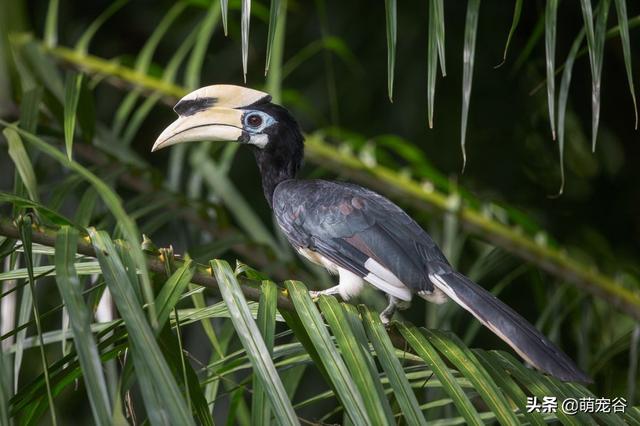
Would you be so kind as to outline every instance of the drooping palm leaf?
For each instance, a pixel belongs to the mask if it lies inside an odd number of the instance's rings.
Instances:
[[[246,349],[255,371],[265,390],[279,423],[286,425],[294,425],[299,423],[291,404],[270,358],[269,352],[251,315],[236,279],[228,263],[221,261],[212,261],[211,266],[217,278],[223,298],[230,310],[232,321],[240,339]]]
[[[31,200],[35,202],[39,201],[38,186],[35,173],[30,159],[27,153],[21,138],[18,132],[11,128],[5,128],[3,133],[8,143],[8,153],[11,158]]]
[[[622,45],[624,58],[628,81],[630,94],[632,98],[635,116],[635,128],[638,129],[638,112],[632,68],[631,51],[630,42],[629,25],[626,4],[626,0],[615,0],[615,4],[620,32],[620,37]]]
[[[76,124],[76,116],[77,110],[83,78],[83,74],[68,73],[65,85],[64,110],[64,126],[65,142],[67,157],[71,160],[72,158],[73,142]]]
[[[357,387],[353,378],[333,342],[318,311],[309,297],[307,289],[302,283],[294,281],[288,281],[286,285],[297,312],[310,340],[317,352],[327,374],[353,424],[358,425],[372,424],[362,396]]]
[[[144,258],[138,242],[138,233],[136,224],[126,213],[123,208],[119,197],[100,179],[94,174],[78,163],[71,160],[36,136],[13,127],[1,119],[0,124],[15,129],[28,141],[38,149],[54,159],[61,164],[76,172],[93,185],[102,198],[105,204],[110,208],[114,215],[118,220],[131,247],[131,254],[139,268],[141,272],[141,278],[143,291],[146,299],[149,304],[149,313],[152,324],[155,324],[155,309],[153,303],[153,294],[147,269],[144,266]]]
[[[565,121],[568,96],[572,74],[573,66],[574,62],[585,35],[584,28],[575,39],[565,62],[558,97],[558,142],[561,182],[558,194],[562,194],[564,190],[565,182],[564,154],[565,144]]]
[[[395,355],[392,344],[377,314],[373,313],[364,306],[360,306],[360,310],[367,334],[376,352],[377,357],[388,377],[396,399],[401,408],[402,413],[407,423],[418,425],[426,425],[426,421],[421,411],[416,397],[404,373],[400,361]]]
[[[378,377],[377,370],[372,369],[364,351],[368,352],[368,341],[359,341],[354,333],[340,304],[332,297],[320,296],[319,305],[325,319],[328,323],[339,347],[346,365],[352,374],[355,383],[361,394],[371,420],[375,424],[388,424],[392,422],[391,410],[382,389],[378,385]]]
[[[127,326],[138,379],[142,388],[150,419],[161,424],[193,424],[193,420],[187,408],[178,386],[159,348],[150,325],[145,319],[144,313],[133,290],[134,286],[122,261],[117,252],[116,247],[104,231],[89,230],[92,243],[96,250],[104,278],[114,298],[115,303]]]
[[[77,246],[78,232],[74,229],[67,226],[61,228],[56,239],[56,281],[69,315],[71,327],[74,338],[74,346],[78,354],[95,422],[98,426],[111,424],[111,404],[104,376],[102,370],[98,348],[90,329],[91,318],[82,296],[79,279],[74,267]]]
[[[545,40],[547,97],[550,124],[553,139],[556,140],[556,128],[555,89],[555,58],[556,44],[557,22],[557,16],[558,0],[548,0],[546,4],[545,13]]]
[[[20,238],[24,248],[24,259],[27,267],[30,296],[30,305],[32,309],[39,341],[40,356],[46,387],[47,401],[49,406],[52,424],[56,426],[58,421],[53,397],[51,381],[49,374],[49,368],[44,346],[42,335],[43,331],[35,288],[34,259],[32,251],[32,241],[31,237],[32,231],[32,222],[30,216],[23,216],[19,221]],[[19,367],[15,372],[15,379],[17,384],[19,376]]]
[[[610,0],[601,0],[598,6],[594,24],[594,14],[592,9],[590,0],[581,0],[581,6],[585,28],[592,76],[592,150],[595,151],[599,121],[600,111],[601,76],[604,53],[604,43],[605,39],[606,23],[610,6]]]
[[[515,0],[514,5],[514,9],[511,26],[509,30],[508,36],[505,45],[502,62],[495,67],[501,66],[506,60],[507,53],[512,39],[518,26],[520,20],[522,9],[523,0]]]
[[[438,354],[434,348],[420,331],[414,327],[404,324],[400,324],[399,329],[407,342],[419,356],[421,356],[440,381],[447,392],[452,397],[452,401],[455,403],[459,413],[465,418],[468,424],[479,425],[483,424],[478,413],[460,386],[455,379],[442,359]]]
[[[462,99],[461,136],[461,147],[463,159],[462,171],[466,165],[466,135],[471,93],[472,82],[477,31],[480,4],[480,0],[469,0],[467,7],[464,42],[463,59]]]
[[[248,54],[249,44],[250,20],[251,12],[251,0],[242,0],[242,12],[241,27],[242,49],[242,60],[243,74],[245,83],[246,83],[247,69]]]
[[[274,339],[276,321],[277,299],[277,287],[274,282],[267,281],[263,281],[261,287],[261,292],[260,301],[256,320],[260,332],[270,355],[273,353]],[[254,375],[253,384],[253,396],[251,410],[251,419],[253,425],[268,425],[271,417],[271,409],[265,393],[267,390],[262,385],[259,378]]]
[[[428,116],[428,122],[429,128],[433,128],[433,122],[435,95],[436,78],[439,49],[438,18],[436,11],[438,0],[429,0],[429,6],[428,45],[427,78],[427,94]]]
[[[389,101],[393,101],[393,89],[395,69],[396,48],[397,40],[397,4],[396,0],[385,0],[385,12],[387,43],[387,69],[388,81],[387,85]]]

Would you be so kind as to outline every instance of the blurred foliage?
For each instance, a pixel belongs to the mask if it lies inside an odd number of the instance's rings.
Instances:
[[[359,422],[363,412],[380,422],[436,420],[441,424],[526,421],[580,424],[594,421],[587,416],[536,416],[524,412],[525,395],[626,397],[630,406],[638,404],[640,326],[632,308],[620,311],[617,296],[632,302],[639,297],[640,175],[633,161],[640,157],[632,94],[640,10],[637,3],[618,0],[592,2],[514,1],[515,10],[500,3],[426,1],[412,4],[317,1],[228,1],[228,17],[218,1],[115,1],[3,0],[0,4],[0,111],[4,129],[0,165],[1,260],[0,425],[13,415],[17,423],[136,423],[188,424],[193,416],[198,423],[263,424],[273,415],[282,422]],[[174,115],[169,107],[187,90],[214,83],[244,84],[243,56],[246,60],[247,86],[268,90],[293,112],[309,135],[304,177],[353,178],[394,198],[435,237],[452,263],[531,320],[596,380],[589,388],[559,382],[526,369],[506,353],[469,350],[466,345],[493,349],[505,346],[454,304],[436,306],[417,301],[401,317],[430,328],[422,331],[404,320],[386,334],[371,312],[324,297],[315,308],[299,282],[289,281],[276,292],[268,280],[299,279],[314,288],[330,285],[332,277],[297,258],[273,226],[251,153],[230,144],[192,144],[150,155],[150,145]],[[372,290],[360,299],[372,308],[383,307],[384,300]],[[620,422],[621,417],[602,415],[594,420],[606,424]],[[640,423],[638,412],[630,409],[624,421]],[[463,174],[460,141],[466,139],[466,166]],[[567,165],[562,186],[559,151]],[[222,294],[204,290],[218,283]]]

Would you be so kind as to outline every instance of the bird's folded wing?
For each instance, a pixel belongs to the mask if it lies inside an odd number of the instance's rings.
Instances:
[[[353,243],[341,238],[334,238],[326,240],[322,240],[314,237],[313,242],[312,250],[318,253],[337,265],[353,273],[362,278],[378,289],[399,299],[409,301],[412,297],[411,289],[401,282],[398,277],[373,257],[375,254],[366,252],[370,250],[362,250],[362,245],[359,247],[353,245]]]
[[[424,230],[395,204],[378,194],[356,185],[340,182],[316,181],[295,181],[281,184],[274,195],[274,210],[278,222],[293,245],[300,249],[311,250],[318,253],[337,265],[358,275],[383,291],[405,300],[409,300],[412,292],[432,292],[433,286],[428,277],[428,262],[432,260],[447,262],[440,250]]]

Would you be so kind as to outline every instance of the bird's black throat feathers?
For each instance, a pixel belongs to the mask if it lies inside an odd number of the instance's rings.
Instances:
[[[252,146],[261,175],[264,194],[269,206],[272,207],[273,194],[275,189],[281,182],[295,178],[303,162],[304,150],[304,139],[296,121],[284,107],[270,103],[252,105],[246,109],[260,110],[270,115],[276,120],[276,124],[265,130],[270,141],[262,148]]]

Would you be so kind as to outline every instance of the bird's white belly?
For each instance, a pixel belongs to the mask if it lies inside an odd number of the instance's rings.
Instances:
[[[351,272],[343,268],[338,267],[339,279],[339,288],[338,286],[339,293],[342,299],[346,301],[360,294],[364,287],[364,282],[362,278]]]

